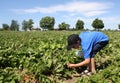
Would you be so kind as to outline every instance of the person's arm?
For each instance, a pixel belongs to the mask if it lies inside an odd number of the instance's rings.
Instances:
[[[79,63],[75,64],[72,64],[70,63],[66,65],[70,68],[73,68],[82,66],[86,65],[90,63],[90,58],[89,58],[87,59],[86,59],[83,61]]]

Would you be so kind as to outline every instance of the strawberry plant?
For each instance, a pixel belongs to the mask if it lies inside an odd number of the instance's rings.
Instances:
[[[39,82],[46,83],[56,82],[58,83],[65,82],[70,79],[74,79],[73,74],[77,73],[82,70],[84,69],[84,67],[80,67],[75,69],[69,69],[67,66],[68,63],[76,63],[80,62],[84,59],[80,57],[75,56],[75,50],[69,51],[66,50],[67,40],[68,35],[72,34],[73,33],[78,33],[79,35],[79,31],[53,31],[33,32],[6,32],[2,31],[4,32],[0,32],[0,78],[0,82],[10,83],[23,82],[28,82],[28,83],[32,82],[41,83]],[[120,64],[120,54],[119,50],[120,46],[119,41],[120,43],[119,35],[120,37],[120,32],[109,31],[105,31],[105,32],[109,37],[109,44],[102,50],[96,55],[95,60],[96,64],[97,74],[95,74],[90,77],[78,77],[78,81],[77,79],[73,82],[81,83],[85,83],[90,82],[90,83],[94,82],[101,83],[119,83],[120,72],[119,68]]]

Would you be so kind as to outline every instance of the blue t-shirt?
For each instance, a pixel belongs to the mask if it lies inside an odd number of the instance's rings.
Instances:
[[[82,33],[78,36],[81,38],[81,44],[84,55],[84,57],[85,59],[90,58],[90,54],[92,50],[92,47],[97,43],[103,41],[108,41],[108,39],[107,35],[103,34],[105,33],[95,31],[91,32],[87,31],[83,32],[80,32]]]

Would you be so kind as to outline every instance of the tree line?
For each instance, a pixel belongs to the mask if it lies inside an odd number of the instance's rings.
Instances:
[[[44,30],[46,29],[50,30],[54,30],[55,28],[54,29],[55,22],[55,18],[54,17],[46,16],[47,17],[43,17],[39,22],[39,26]],[[20,27],[17,21],[16,20],[12,20],[11,23],[11,25],[5,24],[6,23],[2,24],[2,30],[8,30],[15,31],[19,31]],[[28,19],[30,20],[23,20],[22,25],[22,30],[26,31],[34,29],[33,28],[33,23],[34,25],[33,19]],[[91,25],[93,28],[99,30],[99,29],[103,29],[104,28],[104,24],[103,21],[97,18],[94,20],[93,21]],[[85,25],[84,21],[83,21],[79,19],[76,21],[75,27],[71,29],[78,30],[83,30],[84,28],[84,23]],[[68,24],[64,22],[63,22],[59,24],[58,23],[58,28],[56,29],[61,30],[69,30],[70,28],[70,24]],[[120,23],[118,26],[120,30]]]

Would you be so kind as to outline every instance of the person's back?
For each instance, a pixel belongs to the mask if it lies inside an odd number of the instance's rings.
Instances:
[[[82,40],[83,41],[87,42],[91,41],[95,41],[93,42],[96,43],[103,41],[107,41],[108,39],[107,35],[103,34],[105,33],[95,31],[91,32],[87,31],[86,32],[82,32],[79,36]]]
[[[85,31],[87,32],[80,32],[82,33],[78,36],[80,37],[82,41],[81,44],[84,54],[84,58],[90,58],[90,54],[94,45],[97,43],[104,41],[108,41],[108,39],[107,35],[103,34],[105,33],[95,31],[91,32]]]

